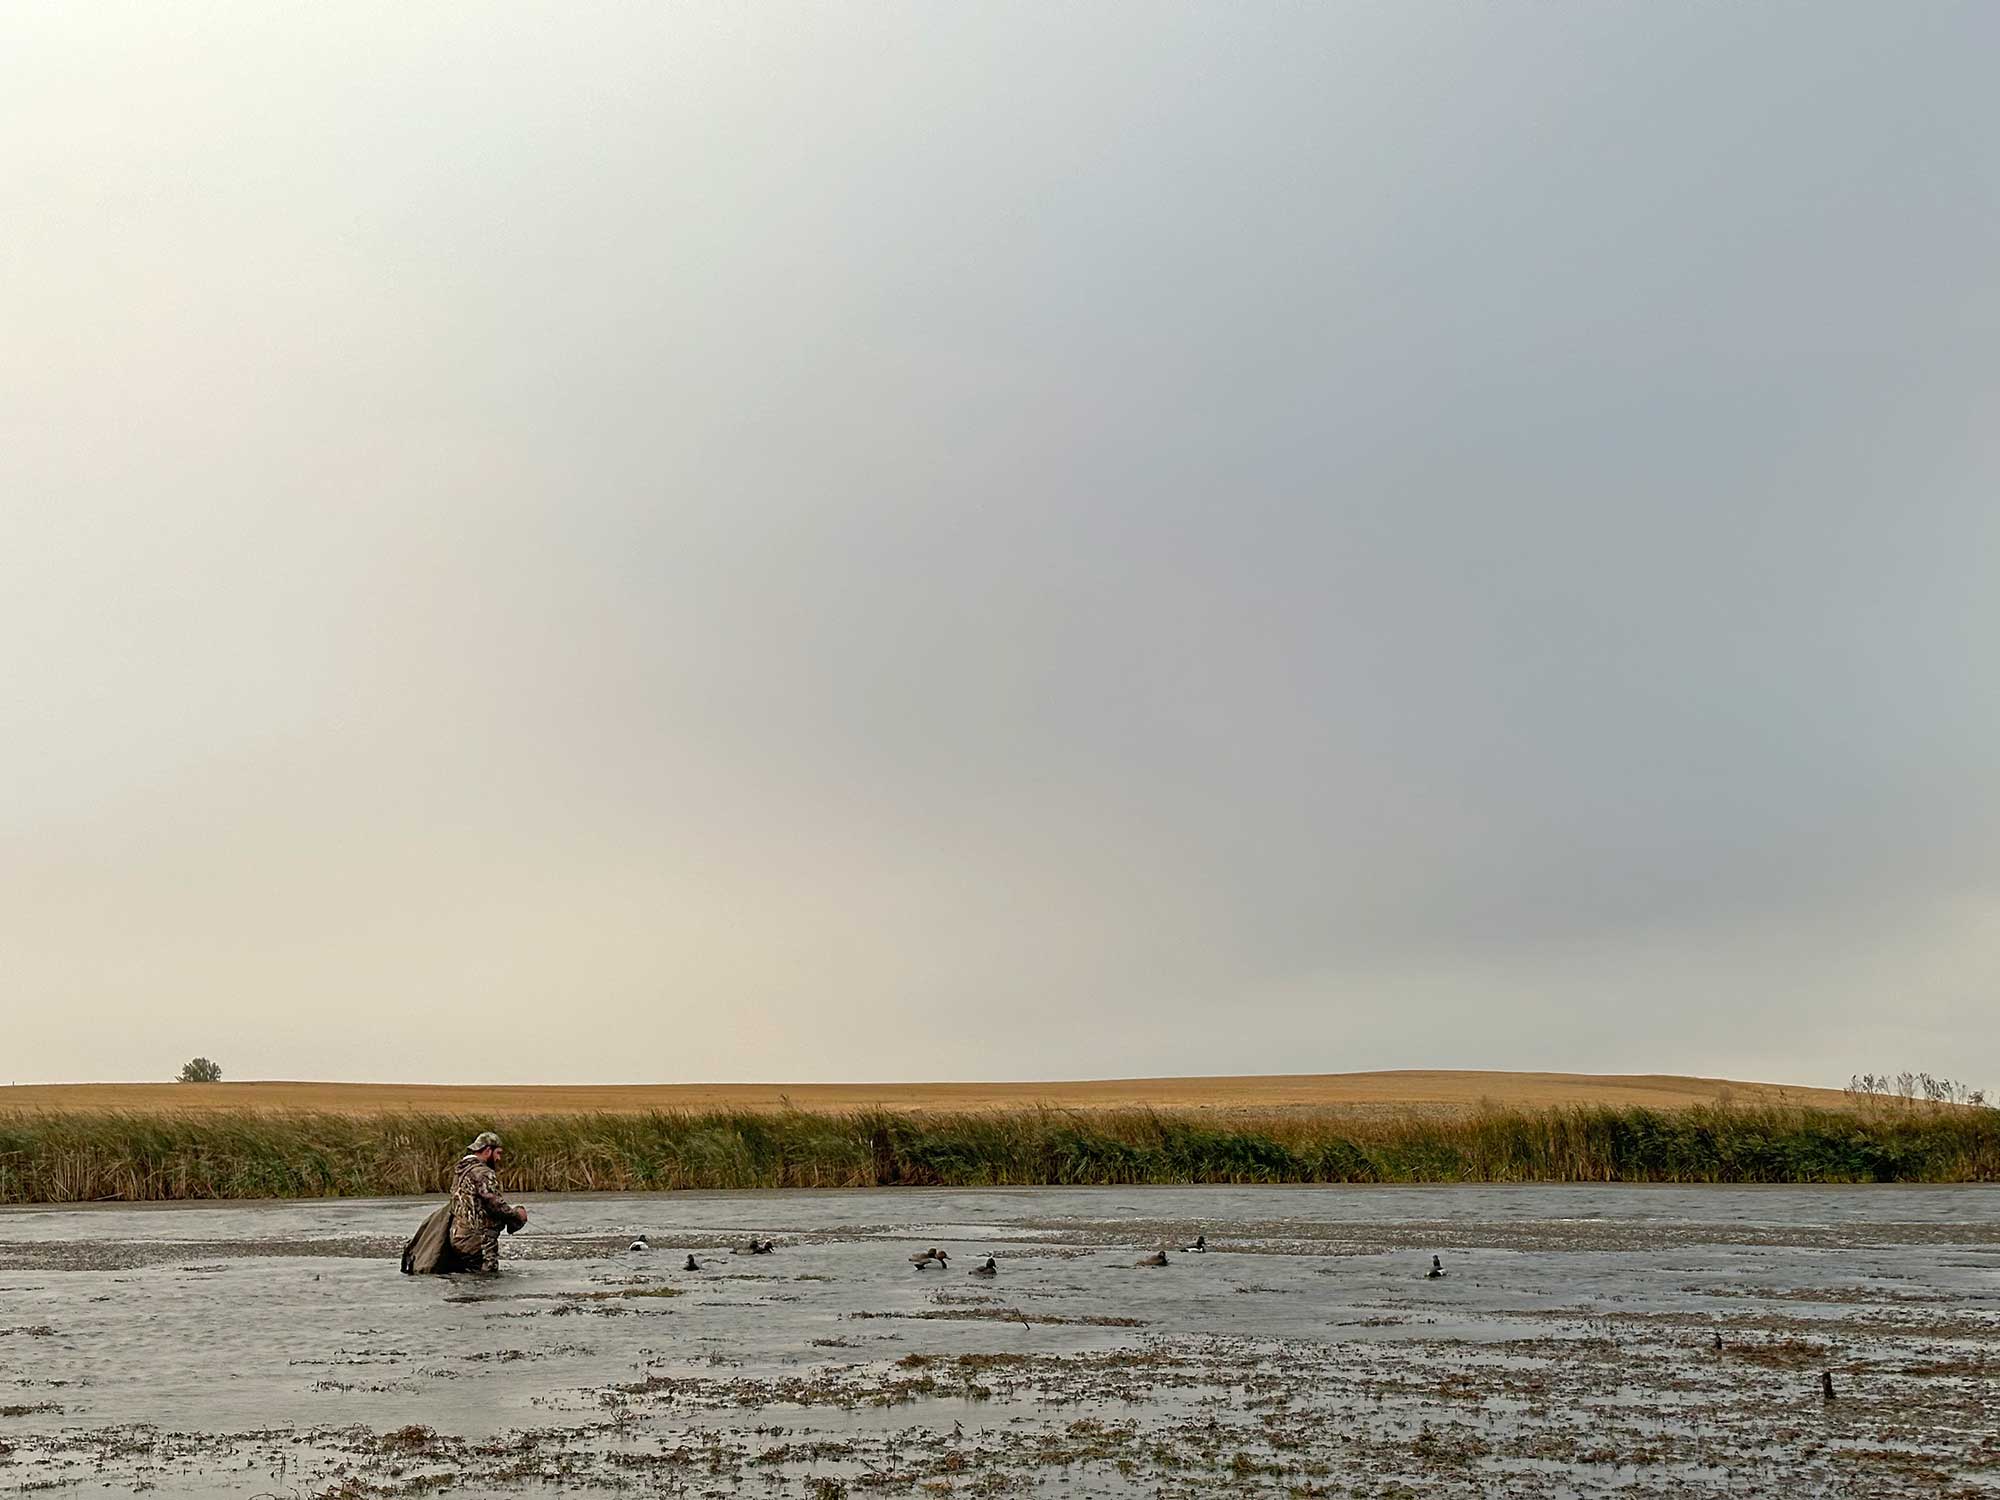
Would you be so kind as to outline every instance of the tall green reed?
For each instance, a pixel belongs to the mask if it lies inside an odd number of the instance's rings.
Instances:
[[[0,1114],[0,1203],[386,1196],[440,1191],[470,1137],[497,1124],[508,1137],[507,1183],[516,1191],[665,1190],[700,1188],[1232,1183],[1637,1181],[1734,1183],[2000,1180],[2000,1111],[1957,1107],[1831,1111],[1790,1108],[1708,1106],[1672,1111],[1602,1108],[1482,1111],[1462,1116],[1365,1117],[1339,1111],[1223,1114],[1142,1111],[862,1112],[826,1115],[798,1111],[544,1115],[505,1119],[404,1114]]]

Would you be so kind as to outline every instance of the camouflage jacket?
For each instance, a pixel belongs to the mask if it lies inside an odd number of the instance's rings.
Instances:
[[[451,1237],[453,1244],[463,1250],[476,1249],[486,1234],[503,1226],[518,1226],[521,1211],[502,1197],[496,1170],[473,1155],[467,1155],[457,1163],[451,1193],[452,1208]]]

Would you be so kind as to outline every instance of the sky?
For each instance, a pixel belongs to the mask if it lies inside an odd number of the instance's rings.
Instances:
[[[198,1052],[234,1077],[500,1082],[1017,1079],[1461,1067],[1688,1073],[1820,1084],[1902,1067],[2000,1085],[2000,587],[2000,7],[1966,5],[1343,4],[395,5],[11,6],[0,37],[0,1082],[167,1078]]]

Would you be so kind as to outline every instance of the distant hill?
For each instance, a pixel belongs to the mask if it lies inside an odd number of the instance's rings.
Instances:
[[[538,1085],[439,1085],[267,1081],[206,1084],[142,1083],[27,1085],[0,1088],[0,1111],[322,1111],[354,1114],[405,1111],[503,1118],[552,1113],[799,1109],[826,1113],[880,1107],[902,1110],[974,1110],[1046,1107],[1081,1111],[1140,1108],[1242,1112],[1349,1110],[1357,1114],[1458,1114],[1487,1104],[1523,1108],[1587,1105],[1669,1108],[1728,1102],[1840,1108],[1849,1102],[1841,1090],[1671,1075],[1609,1075],[1456,1070],[1400,1070],[1337,1074],[1133,1079],[1065,1082],[782,1084]]]

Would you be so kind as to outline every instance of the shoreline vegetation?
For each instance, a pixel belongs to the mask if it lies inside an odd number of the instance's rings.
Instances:
[[[1223,1114],[1144,1110],[851,1111],[846,1114],[748,1110],[482,1117],[411,1113],[34,1112],[0,1116],[0,1204],[375,1197],[442,1192],[467,1140],[495,1126],[508,1138],[507,1187],[518,1192],[714,1189],[1291,1183],[1962,1183],[2000,1181],[2000,1109],[1890,1101],[1839,1109],[1721,1104],[1674,1109],[1586,1106],[1534,1109],[1492,1107],[1461,1114],[1360,1115],[1340,1110]]]

